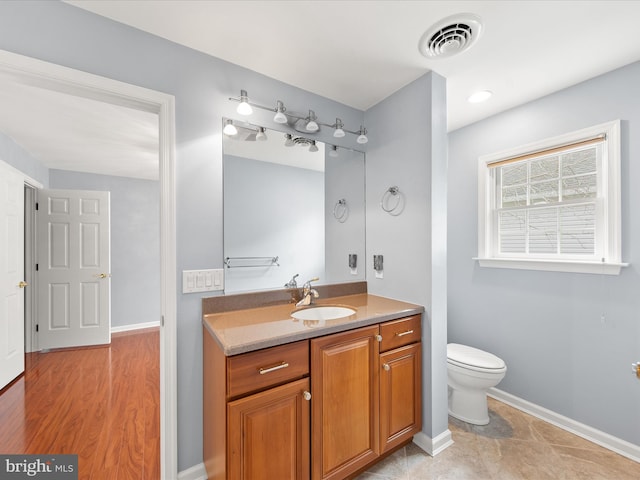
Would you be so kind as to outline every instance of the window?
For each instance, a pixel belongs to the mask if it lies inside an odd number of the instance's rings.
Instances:
[[[481,266],[590,273],[619,274],[621,266],[627,266],[621,262],[620,223],[620,121],[615,121],[503,152],[482,156],[479,162],[479,218],[478,259]]]

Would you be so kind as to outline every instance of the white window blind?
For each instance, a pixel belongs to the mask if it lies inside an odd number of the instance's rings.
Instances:
[[[498,253],[512,255],[541,255],[549,257],[564,255],[591,257],[596,256],[597,188],[603,138],[586,146],[568,147],[557,153],[540,152],[523,160],[504,162],[495,168],[496,190],[496,202]]]

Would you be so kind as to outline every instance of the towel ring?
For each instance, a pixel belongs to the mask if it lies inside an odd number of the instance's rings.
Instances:
[[[343,223],[347,220],[348,216],[349,210],[346,200],[344,198],[337,201],[335,205],[333,210],[333,214],[334,218],[341,223]]]
[[[401,204],[402,206],[402,194],[397,186],[392,186],[387,189],[383,194],[380,201],[380,205],[383,210],[388,213],[392,215],[399,215],[402,211]],[[395,197],[395,201],[390,206],[391,199]]]

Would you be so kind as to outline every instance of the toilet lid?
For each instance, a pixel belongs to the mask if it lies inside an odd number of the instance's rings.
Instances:
[[[505,367],[504,361],[498,357],[490,353],[469,346],[452,343],[447,345],[447,356],[449,361],[463,365],[467,365],[471,367],[477,367],[485,369],[501,369]]]

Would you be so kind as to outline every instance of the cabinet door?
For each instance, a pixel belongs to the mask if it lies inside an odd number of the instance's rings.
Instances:
[[[379,455],[379,427],[378,366],[379,344],[376,338],[379,326],[375,325],[315,339],[311,343],[311,368],[313,401],[312,410],[312,480],[341,479],[361,468]]]
[[[310,402],[303,397],[309,388],[309,378],[300,380],[228,403],[228,480],[309,480]]]
[[[386,451],[406,441],[421,429],[422,416],[421,407],[421,344],[417,343],[389,351],[380,355],[380,437],[381,443],[380,448],[382,452]]]

